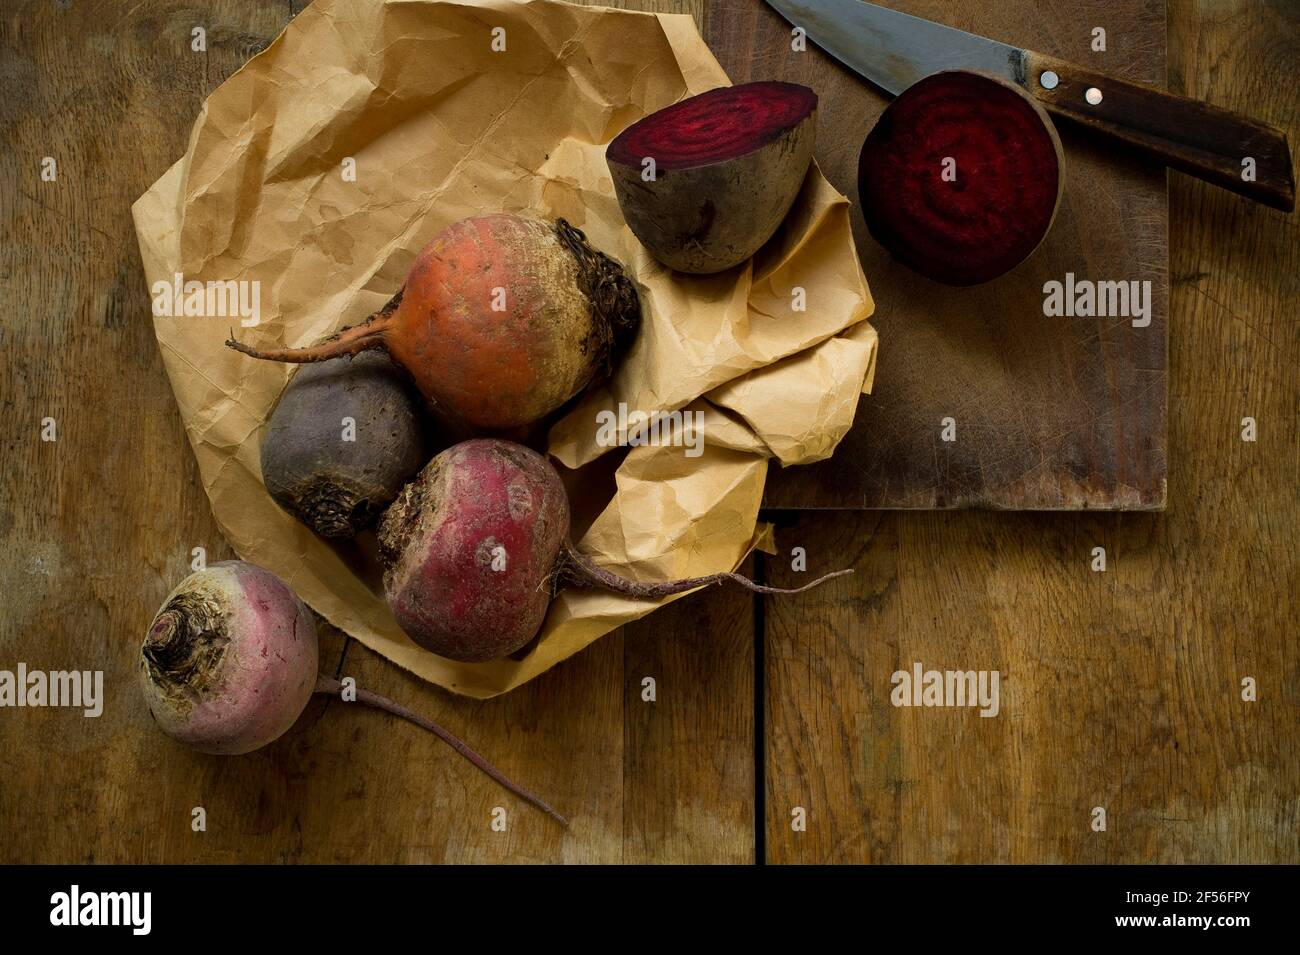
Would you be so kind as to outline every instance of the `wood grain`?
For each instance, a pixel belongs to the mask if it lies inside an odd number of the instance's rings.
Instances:
[[[1291,153],[1285,135],[1275,127],[1201,101],[1184,98],[1149,85],[1130,82],[1044,54],[1029,52],[1026,57],[1027,90],[1056,116],[1081,124],[1091,132],[1114,137],[1121,145],[1137,149],[1171,167],[1284,212],[1295,210],[1295,193]],[[1255,163],[1252,176],[1243,175],[1245,160]],[[1056,76],[1050,89],[1041,82],[1047,72]],[[1101,98],[1094,104],[1087,101],[1089,92]]]
[[[830,461],[804,468],[772,471],[765,501],[771,507],[991,508],[1014,509],[1152,509],[1165,504],[1167,219],[1164,171],[1069,128],[1061,130],[1066,153],[1064,197],[1054,225],[1042,246],[1027,261],[1000,279],[975,288],[953,289],[924,279],[893,259],[870,237],[859,213],[853,215],[855,241],[878,308],[872,318],[881,336],[874,393],[861,401],[855,426]],[[999,40],[1098,65],[1119,76],[1159,83],[1165,71],[1163,0],[1084,0],[1048,5],[1022,0],[887,0],[889,6]],[[769,77],[805,83],[820,94],[817,160],[830,182],[856,202],[858,157],[863,140],[888,102],[884,95],[809,43],[805,53],[791,50],[790,25],[761,2],[721,0],[712,5],[705,35],[734,82]],[[1094,281],[1150,281],[1151,325],[1136,329],[1124,318],[1045,317],[1043,286],[1048,281],[1066,282],[1067,273]],[[1108,52],[1094,55],[1089,46],[1095,24],[1108,28]],[[942,441],[943,421],[954,420],[956,441]]]
[[[1300,755],[1293,740],[1300,704],[1298,499],[1300,382],[1297,378],[1300,251],[1293,220],[1177,174],[1171,189],[1172,310],[1170,476],[1168,513],[1128,515],[875,513],[804,516],[777,536],[782,546],[850,557],[858,573],[847,582],[835,581],[814,604],[766,604],[767,844],[769,862],[881,862],[1250,863],[1300,861]],[[1294,84],[1279,82],[1300,46],[1300,16],[1294,8],[1237,1],[1206,6],[1180,0],[1170,3],[1171,88],[1282,125],[1294,136],[1300,98]],[[1003,678],[1000,715],[982,719],[970,710],[893,707],[890,674],[916,661],[934,669],[999,669]],[[792,806],[808,810],[807,832],[790,830]],[[1241,700],[1244,677],[1258,681],[1258,702]],[[1258,441],[1241,440],[1244,417],[1257,420]],[[1092,549],[1106,548],[1106,572],[1092,572]],[[767,572],[775,584],[798,579],[780,564]],[[1090,828],[1097,805],[1108,812],[1105,833]]]
[[[793,516],[777,540],[808,547],[810,571],[851,562],[858,574],[800,599],[767,602],[760,713],[754,714],[753,606],[748,596],[717,590],[692,596],[606,639],[518,692],[486,703],[458,700],[416,681],[332,630],[322,637],[322,664],[439,719],[575,818],[568,834],[510,799],[436,741],[379,714],[316,700],[287,737],[251,757],[223,759],[193,755],[153,730],[134,685],[134,659],[143,628],[169,588],[187,573],[191,547],[206,546],[209,561],[231,556],[215,529],[155,346],[128,206],[180,153],[204,96],[276,34],[297,4],[209,0],[199,8],[171,0],[125,5],[9,3],[0,14],[0,138],[14,174],[0,182],[0,558],[0,667],[103,668],[106,712],[94,721],[64,710],[0,710],[0,862],[746,861],[754,857],[755,718],[766,728],[764,804],[767,861],[1300,861],[1300,761],[1293,743],[1300,669],[1296,646],[1297,522],[1300,272],[1294,222],[1176,174],[1171,178],[1172,315],[1169,513],[1162,515],[891,513]],[[1277,79],[1297,58],[1300,24],[1286,4],[1170,2],[1170,88],[1295,130],[1296,91]],[[1003,667],[1006,678],[1001,716],[889,707],[888,674],[912,658],[934,667]],[[200,20],[210,28],[207,56],[189,53],[189,30]],[[1108,807],[1110,831],[1090,834],[1087,813],[1097,803]],[[1110,18],[1112,49],[1144,34]],[[771,582],[798,581],[785,558],[767,562]],[[1259,680],[1259,703],[1239,702],[1240,676]],[[39,181],[42,156],[58,157],[59,182]],[[1087,571],[1092,546],[1107,547],[1107,573]],[[508,831],[491,833],[487,812],[506,806]],[[194,805],[208,809],[208,833],[189,831]],[[791,833],[789,809],[808,809],[808,831]],[[58,419],[58,442],[38,440],[44,416]],[[1258,442],[1239,440],[1244,416],[1258,420]],[[644,677],[656,678],[657,702],[641,701]]]
[[[623,861],[629,863],[749,863],[756,860],[755,773],[758,755],[755,745],[754,706],[755,596],[737,588],[708,588],[623,629],[624,741]],[[655,702],[646,702],[644,679],[654,678]],[[753,574],[752,559],[741,572]]]
[[[0,476],[0,669],[103,669],[107,700],[98,720],[62,709],[0,709],[0,749],[7,763],[0,785],[0,862],[370,862],[747,861],[754,850],[753,603],[744,595],[696,595],[613,635],[514,694],[488,702],[464,701],[427,686],[326,627],[321,664],[441,721],[511,775],[553,800],[573,821],[567,833],[510,797],[432,737],[373,711],[317,699],[287,736],[254,755],[226,759],[191,753],[154,729],[135,683],[135,661],[145,627],[169,589],[188,573],[192,547],[204,547],[209,562],[233,556],[216,531],[159,357],[128,206],[184,151],[190,124],[207,94],[276,35],[299,4],[218,0],[202,6],[159,0],[147,3],[9,4],[0,19],[0,138],[15,173],[0,185],[0,431],[7,465]],[[190,30],[207,28],[208,53],[190,52]],[[644,676],[657,679],[658,702],[639,699]],[[40,181],[43,156],[56,157],[58,179]],[[38,439],[46,416],[57,419],[57,442]],[[208,831],[191,832],[191,810],[207,810]],[[507,831],[491,831],[491,810],[506,807]]]

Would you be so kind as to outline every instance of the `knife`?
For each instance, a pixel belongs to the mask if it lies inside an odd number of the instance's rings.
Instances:
[[[1286,213],[1294,210],[1295,194],[1291,155],[1284,131],[1238,114],[1144,84],[1123,80],[1041,53],[1005,44],[860,0],[767,0],[781,15],[831,55],[894,96],[914,82],[937,71],[953,69],[986,72],[1014,82],[1051,112],[1129,145],[1171,167]]]

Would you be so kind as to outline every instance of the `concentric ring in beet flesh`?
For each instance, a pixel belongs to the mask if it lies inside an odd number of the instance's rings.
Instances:
[[[816,109],[817,97],[813,91],[800,85],[774,81],[763,81],[707,91],[653,113],[624,130],[609,145],[607,155],[611,161],[639,168],[645,158],[653,158],[657,167],[664,170],[685,169],[723,161],[747,154],[778,138],[782,133],[796,126]]]
[[[912,85],[891,103],[865,141],[859,161],[859,200],[869,231],[892,255],[923,275],[947,284],[965,286],[991,280],[1019,264],[1041,243],[1055,215],[1062,183],[1062,152],[1057,134],[1045,112],[1013,85],[981,74],[952,71],[935,74]]]

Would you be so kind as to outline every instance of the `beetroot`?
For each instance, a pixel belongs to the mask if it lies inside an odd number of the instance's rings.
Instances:
[[[268,423],[261,449],[261,469],[265,487],[278,504],[324,538],[350,538],[373,524],[403,486],[427,461],[419,396],[386,355],[372,351],[352,358],[341,358],[302,368],[284,391]]]
[[[166,734],[202,752],[235,755],[264,747],[287,731],[303,711],[313,693],[336,694],[342,689],[338,680],[318,674],[317,633],[311,616],[296,595],[275,575],[250,563],[232,561],[215,564],[188,577],[171,593],[152,622],[141,649],[141,686],[154,719]],[[358,688],[355,701],[393,713],[437,735],[502,786],[564,823],[564,818],[535,795],[513,783],[442,727],[383,697]]]
[[[142,648],[142,684],[153,715],[165,733],[203,752],[233,755],[247,753],[274,741],[295,722],[316,688],[318,649],[313,620],[300,600],[274,574],[244,562],[222,562],[189,576],[170,594],[152,622]]]
[[[913,84],[890,104],[864,143],[859,162],[859,199],[871,235],[894,256],[924,276],[949,285],[966,286],[994,279],[1027,258],[1041,242],[1053,221],[1063,187],[1063,154],[1058,136],[1046,112],[1018,87],[990,76],[950,70],[932,75]]]
[[[561,586],[598,587],[639,599],[654,599],[731,580],[759,593],[795,594],[848,571],[840,571],[793,590],[765,587],[732,572],[658,583],[634,582],[605,571],[577,552],[568,541],[570,509],[560,477],[544,457],[521,445],[497,439],[476,439],[457,444],[434,457],[387,511],[379,526],[380,556],[385,566],[384,589],[398,625],[420,646],[457,661],[482,662],[511,654],[529,642],[541,628],[552,596]]]
[[[562,220],[553,224],[506,213],[462,219],[434,237],[417,257],[398,296],[385,309],[317,345],[299,349],[261,349],[229,340],[227,345],[255,358],[291,362],[318,362],[371,349],[384,349],[407,370],[436,413],[454,422],[480,428],[503,429],[527,425],[551,413],[587,386],[596,375],[608,373],[617,352],[629,341],[640,321],[640,304],[634,285],[613,260],[591,248],[582,232]]]
[[[688,273],[717,273],[746,261],[772,236],[796,199],[814,152],[817,97],[813,90],[795,84],[765,81],[707,91],[651,114],[624,130],[610,144],[605,153],[622,212],[631,230],[654,257],[671,268]],[[653,179],[647,169],[653,160]]]

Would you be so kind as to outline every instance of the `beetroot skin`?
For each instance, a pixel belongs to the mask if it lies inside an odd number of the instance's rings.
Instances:
[[[150,627],[142,649],[142,686],[151,711],[165,733],[203,752],[235,755],[249,752],[276,740],[296,721],[317,686],[317,636],[311,616],[298,598],[274,574],[244,562],[221,562],[186,578],[168,597]]]
[[[730,580],[759,593],[795,594],[848,571],[833,573],[794,590],[765,587],[732,572],[656,583],[633,582],[604,570],[576,551],[568,541],[570,510],[563,484],[553,467],[541,455],[521,445],[497,439],[475,439],[455,445],[435,457],[389,508],[379,526],[380,556],[385,566],[384,587],[397,623],[415,643],[442,656],[465,662],[482,662],[511,654],[525,645],[538,633],[553,595],[560,586],[597,587],[639,599],[655,599]]]
[[[259,359],[293,362],[318,362],[371,349],[384,349],[408,372],[436,415],[451,423],[489,429],[507,429],[531,424],[563,405],[599,375],[607,374],[617,353],[629,342],[640,322],[640,304],[635,287],[615,261],[591,248],[582,232],[562,220],[552,223],[506,214],[477,216],[455,223],[433,238],[417,257],[398,296],[384,310],[318,345],[300,349],[260,349],[229,340],[228,346]]]
[[[812,160],[815,142],[817,96],[811,89],[795,84],[765,81],[711,90],[659,110],[625,129],[611,143],[605,153],[621,209],[631,230],[654,257],[671,268],[688,273],[717,273],[746,261],[774,234],[795,200]],[[646,176],[648,159],[654,162],[654,178]]]
[[[147,704],[159,727],[168,735],[202,752],[230,755],[244,754],[273,742],[293,725],[314,693],[338,696],[343,688],[339,680],[318,674],[318,642],[312,617],[300,600],[280,579],[265,569],[240,561],[219,562],[186,578],[168,597],[151,624],[141,649],[141,684]],[[534,794],[512,782],[460,740],[439,725],[382,696],[355,687],[355,702],[389,712],[433,733],[503,787],[565,824],[564,818]]]
[[[1008,271],[1029,256],[1045,237],[1055,215],[1063,185],[1063,152],[1048,114],[1019,88],[995,78],[960,70],[934,74],[913,84],[890,104],[864,143],[859,162],[859,196],[863,215],[873,237],[898,259],[925,276],[947,284],[965,286],[987,281]],[[955,161],[955,167],[944,166],[948,157]]]
[[[404,485],[427,461],[419,397],[401,371],[383,353],[371,352],[351,358],[342,358],[301,368],[286,388],[268,422],[261,449],[261,472],[266,489],[277,503],[323,538],[349,538],[371,526]],[[344,440],[343,421],[352,421],[351,440]]]
[[[569,504],[556,471],[535,451],[510,442],[476,438],[456,445],[436,456],[390,507],[380,524],[379,535],[388,599],[398,625],[419,644],[455,661],[480,662],[507,655],[525,645],[541,628],[552,594],[547,582],[569,531]]]

